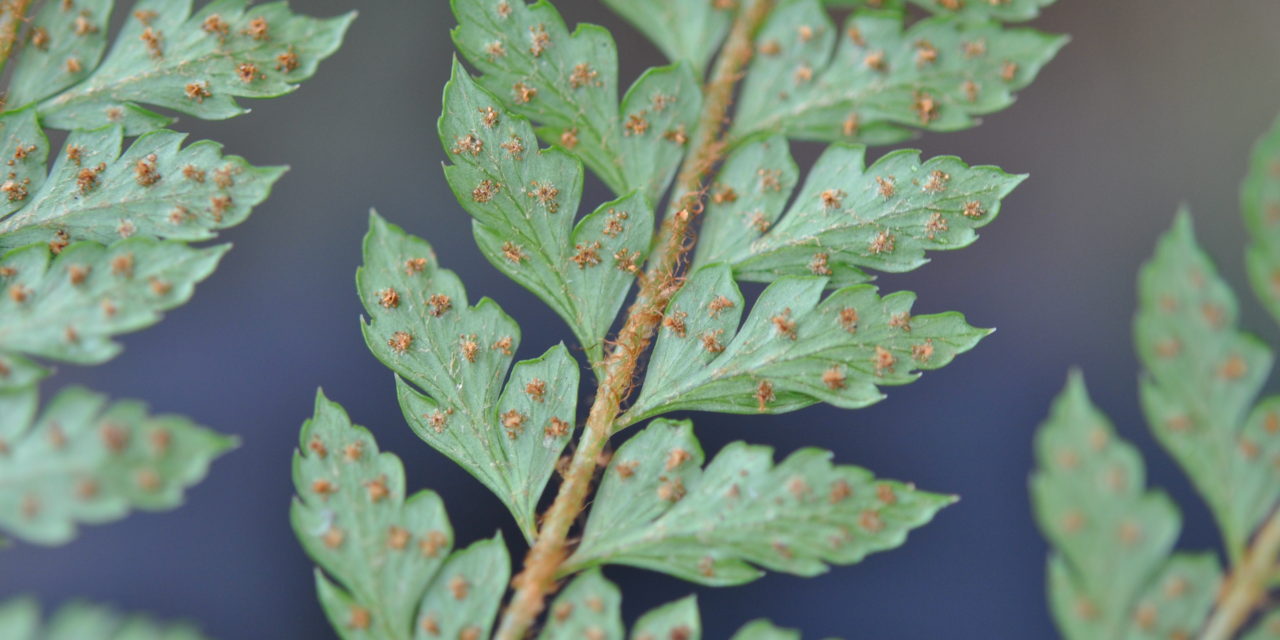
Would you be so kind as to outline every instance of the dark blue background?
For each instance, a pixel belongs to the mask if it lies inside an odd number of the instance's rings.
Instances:
[[[1075,38],[1016,105],[969,132],[927,135],[916,143],[930,154],[948,153],[1033,176],[1007,200],[1002,216],[969,251],[939,254],[918,273],[881,278],[883,288],[919,291],[919,311],[963,310],[976,325],[1000,327],[977,350],[867,410],[846,412],[820,407],[776,417],[698,416],[699,433],[710,451],[735,438],[775,444],[782,453],[807,444],[833,449],[837,459],[964,498],[896,550],[812,580],[773,575],[742,589],[699,589],[708,637],[723,637],[746,620],[763,615],[808,632],[867,638],[1040,638],[1054,635],[1043,598],[1044,545],[1031,520],[1026,492],[1033,432],[1071,365],[1082,365],[1097,400],[1148,455],[1152,483],[1170,490],[1185,508],[1184,546],[1203,549],[1217,543],[1206,510],[1142,425],[1135,395],[1137,368],[1129,340],[1135,272],[1181,201],[1192,205],[1202,240],[1243,294],[1242,233],[1236,194],[1251,142],[1280,110],[1280,4],[1263,0],[1206,3],[1199,0],[1062,0],[1036,24]],[[127,338],[123,356],[92,370],[65,366],[43,392],[77,381],[119,397],[138,397],[244,439],[242,448],[218,462],[180,510],[87,529],[74,543],[54,550],[21,545],[0,553],[0,598],[29,591],[50,605],[77,596],[199,621],[215,638],[332,638],[313,595],[311,566],[288,529],[290,454],[319,385],[406,461],[411,487],[431,487],[443,494],[461,540],[474,540],[508,524],[506,512],[475,481],[410,434],[395,402],[391,375],[366,350],[359,335],[353,277],[369,207],[433,241],[443,261],[463,275],[474,297],[490,294],[522,323],[526,357],[567,336],[563,325],[532,296],[496,273],[472,246],[467,218],[444,187],[434,126],[449,66],[451,17],[443,0],[380,0],[363,6],[345,47],[293,97],[251,103],[254,114],[212,124],[185,118],[176,127],[219,140],[256,163],[293,165],[272,196],[246,224],[223,235],[237,246],[187,305],[150,330]],[[627,79],[661,60],[656,51],[595,2],[560,0],[567,20],[603,23],[615,30]],[[627,615],[695,590],[688,584],[643,572],[611,569],[607,574],[625,587]],[[1243,323],[1274,344],[1278,332],[1250,299]],[[295,9],[335,16],[354,0],[294,2]],[[591,183],[584,203],[604,201],[605,191]],[[811,162],[817,147],[801,145],[796,152]]]

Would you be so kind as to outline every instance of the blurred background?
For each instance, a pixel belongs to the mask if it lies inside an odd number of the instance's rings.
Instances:
[[[781,455],[806,444],[832,449],[838,460],[963,498],[899,548],[812,580],[774,574],[743,588],[705,589],[639,570],[607,570],[624,587],[627,617],[690,592],[699,593],[707,638],[721,638],[759,615],[806,630],[806,637],[915,638],[1046,638],[1054,635],[1043,593],[1045,545],[1032,522],[1026,489],[1035,429],[1071,366],[1082,366],[1096,400],[1148,457],[1150,482],[1171,492],[1185,511],[1184,547],[1203,550],[1217,543],[1207,510],[1144,428],[1136,397],[1137,366],[1130,341],[1136,271],[1182,202],[1194,209],[1200,239],[1245,299],[1244,326],[1277,345],[1280,335],[1245,291],[1237,191],[1251,144],[1280,110],[1280,3],[1263,0],[1206,3],[1198,0],[1060,0],[1034,25],[1074,39],[1015,105],[968,132],[926,135],[911,145],[1031,175],[971,250],[933,254],[933,263],[915,273],[880,278],[883,290],[916,289],[920,312],[964,310],[973,324],[1000,328],[974,351],[868,409],[850,413],[822,407],[774,417],[693,416],[708,452],[736,439],[775,444]],[[353,279],[369,207],[433,242],[443,263],[462,274],[473,297],[492,295],[522,324],[527,358],[568,335],[562,323],[533,297],[490,267],[472,244],[468,218],[449,195],[440,170],[443,155],[434,129],[452,50],[447,32],[454,23],[444,0],[380,0],[363,4],[344,48],[294,95],[275,101],[245,101],[255,113],[223,123],[183,118],[175,128],[218,140],[256,164],[290,164],[292,169],[247,223],[222,235],[236,246],[193,299],[153,329],[127,337],[125,353],[103,367],[63,367],[42,392],[76,382],[118,397],[144,398],[159,412],[179,412],[243,440],[242,448],[219,460],[182,509],[85,529],[74,543],[56,550],[20,545],[0,553],[0,595],[37,594],[49,608],[74,596],[196,621],[212,636],[225,639],[333,638],[314,596],[311,566],[288,527],[291,452],[319,385],[406,462],[410,488],[433,488],[444,496],[460,541],[472,541],[501,528],[515,541],[505,510],[478,483],[416,438],[405,425],[395,399],[392,375],[369,354],[361,341]],[[602,23],[615,31],[626,82],[663,58],[636,33],[593,0],[556,0],[568,21]],[[356,0],[294,0],[296,10],[329,17],[355,7]],[[584,204],[605,201],[605,189],[590,182]],[[812,162],[818,147],[796,145],[801,162]]]

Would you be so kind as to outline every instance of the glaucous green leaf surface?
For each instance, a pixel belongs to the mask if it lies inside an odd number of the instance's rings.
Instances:
[[[115,356],[122,348],[112,337],[151,326],[161,318],[161,312],[185,303],[191,297],[195,284],[210,275],[229,245],[195,249],[182,243],[138,237],[104,246],[95,242],[78,242],[60,250],[56,255],[44,244],[28,245],[0,256],[0,285],[5,293],[0,299],[0,354],[14,356],[22,355],[81,364],[98,364]]]
[[[1002,201],[1026,176],[1009,174],[993,166],[969,166],[951,155],[922,160],[918,151],[898,150],[865,167],[865,146],[835,144],[821,155],[795,199],[791,201],[798,174],[785,138],[772,135],[741,146],[728,158],[713,188],[695,264],[729,262],[739,279],[768,282],[787,275],[825,275],[831,287],[869,281],[865,268],[888,272],[910,271],[927,262],[925,251],[965,248],[977,239],[976,230],[994,220]]]
[[[633,626],[630,636],[631,640],[666,640],[671,639],[700,640],[702,633],[699,610],[695,596],[689,596],[660,606],[642,615]]]
[[[910,138],[917,130],[952,131],[975,126],[978,116],[1007,108],[1013,101],[1014,92],[1027,86],[1067,40],[1063,37],[1044,34],[1036,31],[949,17],[927,18],[906,28],[901,11],[861,11],[851,16],[843,30],[838,30],[818,0],[792,0],[775,9],[757,37],[758,54],[748,70],[732,132],[737,140],[759,131],[774,131],[798,139],[886,144]]]
[[[991,331],[971,327],[958,312],[911,316],[914,293],[900,292],[881,298],[872,285],[857,285],[836,290],[822,300],[827,281],[824,277],[783,277],[765,289],[740,327],[745,302],[728,266],[718,263],[696,270],[668,305],[639,397],[617,424],[626,425],[657,414],[681,409],[741,413],[783,413],[822,401],[843,408],[861,408],[884,398],[878,386],[912,383],[922,370],[939,368],[970,348]]]
[[[1270,131],[1255,145],[1248,174],[1242,187],[1242,205],[1245,221],[1252,238],[1246,257],[1246,262],[1255,292],[1264,305],[1276,319],[1280,322],[1280,120],[1277,120]]]
[[[659,48],[671,61],[688,63],[702,78],[711,59],[725,38],[732,20],[732,4],[710,0],[604,0],[605,4],[632,24]]]
[[[1189,633],[1197,631],[1206,618],[1221,579],[1216,560],[1210,555],[1169,555],[1180,532],[1180,513],[1164,493],[1146,490],[1145,469],[1138,451],[1118,437],[1106,416],[1091,404],[1081,377],[1073,374],[1038,433],[1036,444],[1038,468],[1030,481],[1036,520],[1055,550],[1049,561],[1050,605],[1062,635],[1073,640],[1095,640],[1170,637],[1174,629]],[[1170,629],[1161,636],[1155,631]]]
[[[236,97],[269,98],[289,93],[303,80],[313,75],[319,62],[335,52],[355,14],[320,20],[292,13],[284,1],[251,6],[244,0],[214,0],[192,16],[192,0],[141,0],[134,5],[108,54],[96,68],[92,66],[100,54],[100,43],[72,44],[68,58],[53,57],[53,46],[59,39],[89,37],[106,28],[104,7],[84,21],[71,20],[72,31],[49,31],[50,51],[33,48],[17,62],[18,94],[11,96],[10,104],[22,105],[36,100],[45,125],[65,129],[88,129],[114,123],[121,124],[130,136],[164,126],[170,119],[138,105],[154,105],[206,119],[224,119],[247,112],[236,102]],[[65,17],[59,16],[56,26],[65,27]]]
[[[1280,640],[1280,610],[1274,610],[1270,614],[1266,615],[1249,631],[1242,638],[1242,640]]]
[[[1273,356],[1267,345],[1237,329],[1237,302],[1229,287],[1218,275],[1211,261],[1196,244],[1190,216],[1183,212],[1159,242],[1154,256],[1141,270],[1139,280],[1139,309],[1135,323],[1135,344],[1147,372],[1141,383],[1142,403],[1153,432],[1184,469],[1214,512],[1232,557],[1236,559],[1256,526],[1275,506],[1280,496],[1280,469],[1270,462],[1280,451],[1280,441],[1273,435],[1280,427],[1280,399],[1270,400],[1250,414],[1253,402],[1271,370]]]
[[[683,64],[647,70],[618,102],[617,49],[608,31],[596,25],[581,25],[571,34],[557,10],[548,1],[528,5],[522,0],[450,0],[459,25],[451,33],[459,52],[484,75],[478,81],[505,102],[505,107],[539,124],[539,135],[582,160],[618,196],[638,190],[653,203],[663,194],[682,158],[700,110],[701,88],[691,69]]]
[[[236,441],[198,426],[182,416],[149,414],[144,404],[129,400],[110,403],[104,396],[76,387],[65,389],[49,402],[37,419],[37,395],[34,386],[21,390],[0,393],[0,500],[0,530],[36,544],[62,544],[71,539],[80,523],[96,524],[121,519],[130,509],[165,510],[180,505],[184,489],[203,479],[212,460],[233,447]]]
[[[9,192],[8,200],[23,206],[0,220],[0,251],[39,241],[61,245],[80,240],[107,242],[137,235],[183,240],[200,240],[214,237],[214,231],[240,223],[268,196],[272,185],[286,170],[282,167],[254,167],[238,156],[222,156],[219,143],[201,141],[182,147],[185,134],[161,130],[138,137],[122,154],[123,130],[116,125],[90,131],[72,131],[47,180]]]
[[[581,543],[566,565],[573,569],[609,564],[622,564],[660,571],[704,585],[743,584],[764,575],[757,567],[806,576],[821,574],[829,564],[849,565],[870,554],[902,545],[909,530],[923,525],[955,498],[915,490],[911,485],[877,479],[860,467],[831,465],[829,451],[802,449],[775,465],[771,448],[737,442],[728,445],[703,469],[703,453],[689,423],[659,419],[621,446],[613,457],[596,494]]]
[[[51,372],[26,358],[12,354],[0,353],[0,393],[24,388],[37,382]]]
[[[731,640],[800,640],[802,636],[800,632],[796,630],[777,627],[767,620],[760,619],[749,623],[735,633]]]
[[[519,326],[487,297],[471,307],[461,282],[453,272],[440,268],[431,246],[372,213],[369,232],[364,239],[364,264],[357,273],[358,291],[369,318],[362,326],[367,345],[377,358],[397,374],[398,397],[408,423],[421,438],[466,469],[495,493],[511,510],[525,535],[532,539],[536,528],[533,511],[573,430],[579,377],[578,366],[562,344],[550,349],[541,357],[516,364],[504,389],[503,385],[520,340]]]
[[[555,599],[551,605],[546,623],[537,640],[575,640],[586,638],[605,640],[622,640],[625,636],[620,610],[621,594],[616,585],[604,578],[598,570],[589,570],[574,578]]]
[[[971,19],[981,19],[988,18],[1008,22],[1031,20],[1037,16],[1041,10],[1056,0],[909,0],[914,5],[939,15],[956,15]],[[887,9],[901,9],[905,0],[824,0],[826,5],[836,7]]]
[[[528,121],[505,111],[501,102],[481,87],[455,62],[452,81],[445,88],[444,112],[439,121],[440,137],[454,164],[445,167],[445,175],[458,200],[473,217],[476,240],[487,259],[504,273],[539,296],[568,323],[594,364],[603,357],[603,342],[648,252],[653,233],[653,213],[643,197],[636,193],[603,205],[574,225],[582,191],[582,164],[556,149],[538,150],[538,141]]]
[[[352,424],[342,408],[318,393],[314,416],[302,426],[299,450],[294,454],[293,473],[296,495],[290,514],[295,532],[307,552],[332,579],[317,571],[317,589],[329,620],[344,640],[368,639],[393,640],[423,637],[417,630],[478,628],[486,634],[508,577],[509,559],[500,537],[474,545],[452,556],[453,533],[442,502],[434,492],[423,490],[410,496],[406,490],[402,464],[394,454],[381,453],[368,430]]]
[[[64,3],[60,0],[41,4],[32,19],[27,41],[16,55],[16,62],[8,89],[7,104],[23,107],[66,89],[88,77],[100,62],[108,44],[109,20],[112,12],[113,0],[79,0]]]
[[[206,640],[195,626],[183,623],[160,623],[142,615],[124,615],[105,607],[81,602],[72,602],[61,607],[46,624],[42,624],[39,605],[30,598],[16,598],[0,604],[0,636],[6,640]]]
[[[430,585],[419,609],[419,620],[414,636],[416,640],[432,640],[436,638],[487,638],[508,585],[512,565],[505,543],[500,534],[495,537],[477,542],[451,555]]]
[[[5,179],[0,184],[0,219],[23,207],[30,193],[36,192],[46,179],[46,163],[49,150],[49,141],[39,124],[36,112],[32,107],[20,110],[0,113],[0,157],[5,163]]]

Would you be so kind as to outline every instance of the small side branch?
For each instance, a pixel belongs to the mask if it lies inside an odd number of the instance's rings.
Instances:
[[[599,456],[613,432],[621,404],[634,385],[638,361],[648,347],[668,301],[682,285],[676,271],[693,245],[688,240],[690,225],[702,206],[703,180],[720,159],[725,148],[721,138],[734,89],[752,55],[754,34],[774,5],[774,0],[750,0],[737,16],[709,83],[704,92],[704,107],[691,149],[678,174],[672,205],[660,228],[658,241],[642,279],[640,289],[610,354],[602,362],[604,373],[581,437],[552,506],[545,513],[537,538],[525,559],[523,570],[512,580],[515,592],[503,616],[496,637],[500,640],[522,640],[546,606],[546,599],[555,589],[557,572],[566,557],[568,532],[581,512],[589,492]]]

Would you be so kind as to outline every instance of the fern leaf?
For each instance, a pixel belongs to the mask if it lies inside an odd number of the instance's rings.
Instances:
[[[435,638],[488,638],[510,578],[511,566],[507,549],[501,534],[491,538],[473,543],[465,549],[452,554],[429,587],[419,610],[419,622],[414,636],[416,640],[431,640]]]
[[[422,636],[415,631],[418,627],[462,630],[476,625],[486,636],[509,573],[509,560],[500,536],[452,554],[453,533],[442,502],[434,492],[421,491],[409,496],[405,484],[402,464],[394,454],[381,453],[368,430],[352,424],[340,406],[317,394],[314,417],[302,426],[299,450],[294,454],[293,475],[297,494],[290,513],[294,531],[308,553],[332,579],[317,571],[317,589],[329,620],[344,639],[400,640]]]
[[[506,504],[529,539],[535,532],[534,510],[558,458],[572,435],[579,377],[578,367],[561,344],[538,358],[516,364],[504,391],[503,383],[520,340],[519,326],[487,297],[473,307],[468,304],[465,290],[455,274],[440,268],[429,245],[373,214],[364,245],[364,263],[357,275],[358,290],[370,319],[363,326],[366,342],[373,354],[398,375],[398,396],[408,422],[419,436],[473,474]]]
[[[1210,259],[1197,247],[1190,217],[1184,212],[1159,242],[1154,256],[1142,269],[1139,280],[1139,309],[1135,324],[1135,342],[1146,371],[1141,387],[1142,404],[1155,435],[1185,470],[1212,510],[1233,558],[1237,558],[1255,527],[1280,500],[1280,472],[1268,462],[1280,449],[1280,444],[1263,432],[1280,424],[1279,397],[1249,417],[1252,403],[1267,378],[1274,357],[1264,343],[1236,329],[1237,302],[1228,285],[1220,279]]]
[[[34,384],[49,374],[49,370],[24,357],[0,352],[0,393],[21,389]]]
[[[690,68],[681,64],[647,70],[618,103],[617,50],[609,31],[594,25],[581,25],[571,34],[555,8],[546,1],[527,6],[523,0],[451,0],[459,25],[451,34],[460,53],[483,74],[480,83],[505,102],[506,107],[540,125],[539,135],[580,159],[619,196],[636,190],[655,203],[669,184],[682,157],[687,136],[691,134],[701,107],[701,90]]]
[[[140,615],[123,615],[106,607],[80,602],[72,602],[61,607],[45,625],[41,624],[40,608],[34,600],[27,598],[16,598],[0,604],[0,636],[8,640],[206,640],[195,626],[183,623],[161,623]]]
[[[960,313],[911,316],[914,294],[902,291],[881,299],[870,284],[839,289],[820,301],[827,280],[820,277],[785,277],[770,285],[761,295],[739,329],[745,303],[728,267],[717,263],[696,271],[669,304],[640,394],[618,424],[627,425],[653,415],[681,409],[742,413],[783,413],[823,401],[844,408],[861,408],[884,398],[878,386],[907,384],[918,378],[917,370],[941,368],[991,332],[968,325]]]
[[[0,284],[7,294],[0,299],[0,353],[12,356],[23,355],[83,364],[98,364],[115,356],[122,347],[111,338],[118,334],[139,330],[158,322],[163,311],[185,303],[193,293],[195,284],[210,275],[229,245],[195,249],[181,243],[139,237],[104,246],[94,242],[79,242],[63,249],[56,256],[43,244],[28,245],[0,256]]]
[[[82,240],[107,242],[136,235],[196,241],[213,237],[214,231],[238,224],[269,194],[272,185],[286,170],[282,167],[254,167],[237,156],[222,156],[220,144],[204,140],[182,147],[185,134],[161,130],[139,137],[122,153],[123,130],[118,125],[90,131],[71,132],[47,179],[36,188],[20,191],[22,207],[0,221],[0,250],[37,242],[61,244]]]
[[[1252,241],[1246,253],[1246,263],[1256,295],[1276,319],[1280,322],[1280,118],[1258,142],[1253,151],[1249,172],[1242,187],[1242,207],[1246,224]]]
[[[738,140],[759,131],[776,131],[799,139],[887,144],[910,138],[916,130],[952,131],[975,126],[978,116],[1004,109],[1012,103],[1014,92],[1027,86],[1067,39],[1035,31],[945,17],[928,18],[905,28],[902,11],[856,12],[839,32],[817,0],[793,0],[776,9],[757,37],[757,48],[762,52],[749,67],[732,133]]]
[[[1189,635],[1200,627],[1208,616],[1221,576],[1213,555],[1169,555],[1181,528],[1178,508],[1162,493],[1145,489],[1145,469],[1138,451],[1117,437],[1107,418],[1090,402],[1082,378],[1073,374],[1036,438],[1038,469],[1032,478],[1031,488],[1037,521],[1056,551],[1049,561],[1050,604],[1062,635],[1073,640],[1173,637],[1174,630]]]
[[[692,595],[660,606],[642,615],[633,626],[629,637],[633,640],[650,640],[673,639],[700,640],[702,632],[699,610],[696,597]]]
[[[36,26],[45,28],[49,48],[27,47],[17,64],[11,104],[20,106],[38,102],[42,121],[48,126],[66,129],[88,129],[114,123],[122,125],[129,136],[166,126],[171,119],[139,106],[149,104],[208,119],[226,119],[246,112],[237,102],[236,97],[269,98],[289,93],[314,73],[319,62],[336,51],[355,13],[329,19],[317,19],[292,13],[283,1],[249,7],[245,0],[216,0],[192,16],[192,0],[141,0],[136,3],[105,59],[100,60],[110,3],[94,2],[84,20],[63,16],[64,8],[47,7],[36,16]]]
[[[235,440],[194,425],[186,418],[170,415],[151,416],[139,401],[120,401],[109,404],[105,397],[74,386],[57,394],[36,419],[37,394],[34,386],[23,390],[0,393],[0,515],[0,528],[15,536],[39,544],[60,544],[74,537],[77,524],[109,522],[123,517],[129,509],[164,510],[180,505],[184,489],[203,479],[211,461],[234,446]]]
[[[81,0],[71,7],[59,2],[45,2],[31,20],[28,43],[19,52],[8,90],[8,104],[23,107],[66,89],[88,77],[100,62],[107,46],[109,25],[113,0]]]
[[[538,636],[538,640],[577,640],[581,638],[599,638],[603,640],[622,640],[625,636],[621,613],[621,594],[616,585],[605,579],[599,571],[592,570],[583,573],[574,579],[552,603],[549,618],[546,625]]]
[[[759,619],[747,624],[732,636],[732,640],[801,640],[802,636],[800,632],[796,630],[777,627],[767,620]]]
[[[689,422],[655,421],[619,448],[596,495],[580,546],[565,564],[572,569],[608,564],[623,564],[660,571],[704,585],[742,584],[763,575],[753,565],[808,577],[824,572],[829,564],[852,565],[869,554],[902,545],[909,530],[927,523],[937,511],[954,501],[952,497],[926,493],[897,482],[876,480],[869,471],[853,466],[832,466],[829,451],[802,449],[775,466],[771,448],[732,442],[703,469],[703,453]]]
[[[37,192],[46,178],[46,163],[49,150],[49,141],[39,123],[34,109],[28,108],[0,114],[0,157],[7,158],[8,176],[0,186],[0,220],[24,206],[30,193]]]
[[[993,1],[937,0],[908,0],[913,4],[934,14],[959,16],[969,19],[982,19],[987,18],[1008,22],[1025,21],[1037,17],[1042,9],[1052,4],[1055,0],[1003,0]],[[826,5],[836,7],[890,9],[901,10],[904,6],[904,0],[824,0]]]
[[[926,263],[925,251],[963,248],[977,240],[976,230],[995,219],[1002,201],[1025,177],[988,166],[970,167],[955,157],[937,157],[924,161],[916,150],[898,150],[883,157],[867,168],[864,146],[834,145],[822,154],[784,216],[783,209],[792,198],[797,172],[784,137],[774,136],[743,145],[728,158],[713,190],[695,264],[728,261],[739,279],[768,282],[787,275],[828,275],[830,287],[869,281],[865,267],[887,272],[907,272]]]
[[[501,271],[539,296],[568,323],[594,363],[602,360],[604,339],[649,249],[653,231],[653,211],[637,193],[603,205],[574,225],[574,218],[582,193],[582,165],[558,150],[539,150],[533,130],[526,120],[504,111],[499,100],[478,86],[455,61],[452,81],[446,86],[444,111],[439,123],[441,140],[455,162],[444,171],[457,199],[473,217],[476,240],[486,258]]]
[[[732,17],[731,6],[711,1],[665,0],[604,0],[605,4],[632,24],[650,40],[673,62],[685,62],[694,69],[698,77],[702,77],[712,57],[719,48],[728,32]]]
[[[576,577],[553,602],[549,610],[550,614],[537,640],[576,640],[589,637],[594,640],[623,640],[624,636],[636,640],[658,640],[663,639],[700,640],[702,632],[696,597],[690,596],[660,606],[641,615],[629,633],[625,634],[620,610],[621,594],[616,585],[604,578],[598,570],[589,570]]]

